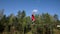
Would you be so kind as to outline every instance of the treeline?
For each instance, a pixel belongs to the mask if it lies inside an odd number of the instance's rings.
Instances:
[[[19,10],[17,14],[18,15],[11,14],[8,16],[7,17],[4,13],[4,10],[3,10],[1,11],[0,12],[0,32],[7,31],[11,31],[11,27],[15,27],[15,29],[21,32],[22,31],[23,33],[25,27],[26,29],[25,30],[32,27],[29,26],[32,24],[31,17],[30,16],[26,16],[26,14],[24,10],[22,11]],[[57,24],[55,25],[60,24],[60,21],[57,14],[53,15],[51,15],[47,13],[43,13],[41,14],[35,14],[36,21],[35,22],[35,23],[40,25],[44,24],[42,25],[47,24],[52,25]]]

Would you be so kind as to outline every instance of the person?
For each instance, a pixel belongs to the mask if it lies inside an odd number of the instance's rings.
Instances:
[[[33,22],[35,22],[35,18],[33,13],[32,16],[32,24],[36,24]]]

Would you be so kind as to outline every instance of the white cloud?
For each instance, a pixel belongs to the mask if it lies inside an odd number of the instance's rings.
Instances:
[[[31,12],[37,12],[39,10],[35,9]]]

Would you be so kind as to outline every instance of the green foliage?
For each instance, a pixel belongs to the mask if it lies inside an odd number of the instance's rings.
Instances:
[[[24,9],[21,14],[21,19],[23,19],[26,15]]]
[[[19,10],[17,15],[16,16],[13,14],[8,15],[10,16],[3,15],[5,14],[0,14],[0,19],[1,17],[0,22],[1,27],[4,27],[5,26],[7,30],[9,25],[10,26],[12,27],[13,25],[17,30],[21,32],[22,31],[24,31],[24,28],[27,28],[26,31],[28,28],[28,24],[30,29],[31,27],[30,28],[32,21],[31,22],[31,17],[30,16],[26,16],[26,14],[24,10],[22,11]],[[40,25],[49,24],[57,24],[58,23],[59,24],[60,24],[60,20],[58,19],[58,15],[56,14],[53,16],[47,13],[42,13],[41,15],[37,14],[35,14],[36,21],[35,22],[38,26],[39,28],[40,26]],[[43,26],[41,26],[41,27],[42,27]],[[56,23],[55,23],[55,22],[56,22]]]

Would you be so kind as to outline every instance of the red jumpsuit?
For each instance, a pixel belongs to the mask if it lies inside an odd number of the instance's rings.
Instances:
[[[34,23],[35,19],[35,18],[33,14],[32,15],[32,20]]]

